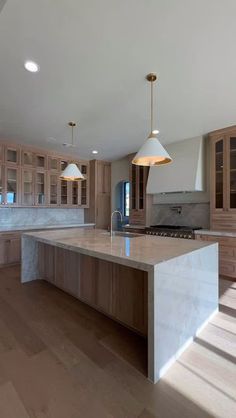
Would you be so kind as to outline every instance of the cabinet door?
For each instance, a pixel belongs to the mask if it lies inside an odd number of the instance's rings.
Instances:
[[[68,181],[64,180],[60,180],[60,203],[62,206],[70,204],[69,203],[69,187],[70,185]]]
[[[35,176],[35,205],[39,206],[46,205],[46,173],[42,171],[43,172],[36,171]]]
[[[29,151],[24,151],[23,149],[22,154],[22,165],[28,167],[33,167],[34,165],[34,153]]]
[[[20,150],[16,147],[6,147],[5,152],[5,162],[8,164],[14,165],[18,165],[20,161]]]
[[[227,209],[236,211],[236,133],[235,136],[231,136],[227,137],[227,153],[228,158],[227,165],[228,170],[227,173],[227,192],[228,190],[227,199]]]
[[[212,165],[211,188],[211,196],[212,210],[222,211],[226,209],[226,202],[227,198],[226,191],[226,145],[224,137],[219,137],[212,141]]]
[[[97,164],[97,192],[100,193],[110,193],[111,191],[111,167],[109,163],[98,161]]]
[[[7,256],[7,260],[8,264],[13,264],[20,263],[21,261],[21,240],[20,236],[11,236],[8,241]]]
[[[72,205],[74,206],[78,206],[79,204],[79,181],[73,181],[72,184]]]
[[[3,177],[4,171],[2,164],[0,164],[0,203],[2,206],[5,202],[5,196],[4,179]]]
[[[40,278],[41,278],[55,284],[55,247],[47,244],[41,243],[39,241],[38,246],[38,260],[39,266],[38,264]]]
[[[80,274],[79,296],[81,299],[92,305],[95,305],[96,299],[95,295],[96,287],[97,266],[97,262],[96,258],[80,254],[80,271],[79,276]]]
[[[58,177],[58,174],[54,173],[50,173],[48,174],[49,192],[49,198],[48,198],[50,206],[51,205],[58,205],[59,203],[59,187],[60,181]]]
[[[35,154],[35,165],[36,169],[45,170],[46,170],[47,160],[46,156],[44,155],[39,154]]]
[[[103,311],[108,314],[112,315],[112,284],[113,276],[112,278],[113,270],[113,263],[105,261],[99,259],[97,262],[96,288],[96,297],[95,304],[97,308]]]
[[[97,195],[96,224],[96,228],[107,229],[109,225],[110,227],[111,208],[111,204],[110,200],[111,200],[110,194],[109,194],[102,193]]]
[[[10,205],[17,205],[19,202],[19,169],[11,166],[6,166],[5,169],[5,196],[4,201],[5,199],[5,204]]]
[[[21,204],[25,206],[33,206],[34,204],[34,173],[32,170],[28,169],[23,169],[22,172],[22,187],[21,200]]]
[[[127,325],[138,330],[145,335],[147,334],[147,274],[143,271],[115,264],[113,266],[113,302],[112,313],[115,318]]]
[[[48,168],[51,172],[52,171],[58,172],[59,170],[59,162],[58,158],[54,157],[48,157]]]
[[[7,264],[7,252],[8,244],[8,240],[4,239],[5,238],[0,238],[0,265],[4,265]]]

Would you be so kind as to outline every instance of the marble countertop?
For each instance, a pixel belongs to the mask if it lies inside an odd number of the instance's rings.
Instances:
[[[22,231],[39,230],[56,229],[73,228],[93,226],[96,224],[90,223],[75,223],[73,224],[63,224],[39,225],[22,225],[4,226],[0,226],[0,232],[7,232]]]
[[[203,229],[201,230],[196,230],[193,232],[197,235],[208,235],[215,236],[232,237],[236,237],[236,231],[220,230],[209,230]]]
[[[187,240],[175,238],[151,236],[139,234],[140,236],[131,238],[129,237],[116,236],[110,237],[106,230],[79,228],[75,228],[70,230],[57,230],[25,233],[22,237],[37,239],[35,240],[63,248],[117,263],[144,270],[148,270],[156,265],[160,263],[197,250],[210,245],[218,245],[207,242],[203,242],[195,240]]]

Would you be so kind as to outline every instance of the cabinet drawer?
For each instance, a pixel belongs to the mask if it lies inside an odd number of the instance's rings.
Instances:
[[[220,256],[222,259],[227,258],[225,259],[230,258],[235,259],[236,262],[236,249],[234,247],[230,247],[222,245],[220,245],[219,250]]]
[[[236,264],[235,262],[223,261],[221,259],[220,264],[220,266],[219,271],[220,269],[220,274],[223,275],[232,277],[236,277]]]

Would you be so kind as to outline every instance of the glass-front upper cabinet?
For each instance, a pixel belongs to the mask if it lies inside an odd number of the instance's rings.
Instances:
[[[0,165],[0,203],[1,205],[4,204],[4,200],[3,185],[3,167],[4,166]]]
[[[29,206],[35,205],[34,204],[34,173],[32,170],[28,169],[23,169],[22,172],[22,189],[21,200],[22,205]]]
[[[48,169],[51,171],[57,171],[55,172],[59,171],[59,162],[58,158],[54,157],[50,157],[52,156],[48,157]]]
[[[225,196],[224,184],[225,172],[224,168],[225,158],[225,151],[224,140],[225,139],[221,138],[215,141],[214,146],[214,165],[215,169],[214,184],[214,193],[215,209],[223,209],[224,207],[225,199],[224,194]]]
[[[229,144],[229,183],[230,181],[229,188],[229,201],[230,209],[236,209],[236,135],[228,138]]]
[[[37,169],[41,169],[42,170],[46,169],[46,157],[47,156],[43,155],[36,154],[35,157],[35,166]]]
[[[34,165],[34,156],[33,152],[29,151],[22,151],[22,165],[28,167],[33,167]]]
[[[69,191],[69,182],[65,180],[60,180],[60,204],[63,205],[68,205],[69,203],[69,195],[68,197]],[[68,163],[67,161],[61,161],[61,164],[60,171],[62,171],[67,167]]]
[[[38,205],[45,205],[46,203],[46,183],[45,178],[46,180],[46,174],[43,172],[36,172],[35,175],[35,204]]]
[[[79,203],[79,181],[73,181],[72,184],[72,205],[78,205]]]
[[[19,178],[19,170],[18,168],[10,167],[5,167],[5,186],[6,188],[4,201],[5,199],[5,204],[10,205],[14,205],[18,204],[18,198]]]
[[[18,148],[10,147],[6,147],[5,152],[5,162],[9,164],[19,165],[17,164],[19,164],[20,156],[20,152]]]
[[[49,204],[52,205],[58,205],[58,187],[59,181],[58,176],[55,172],[55,174],[50,173],[49,176]]]

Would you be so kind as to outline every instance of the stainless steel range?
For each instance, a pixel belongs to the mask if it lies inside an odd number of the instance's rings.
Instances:
[[[187,226],[177,225],[153,225],[145,229],[145,233],[149,235],[154,235],[158,236],[171,237],[189,239],[194,239],[194,230],[201,229],[201,227],[195,227],[191,226],[191,227]]]

